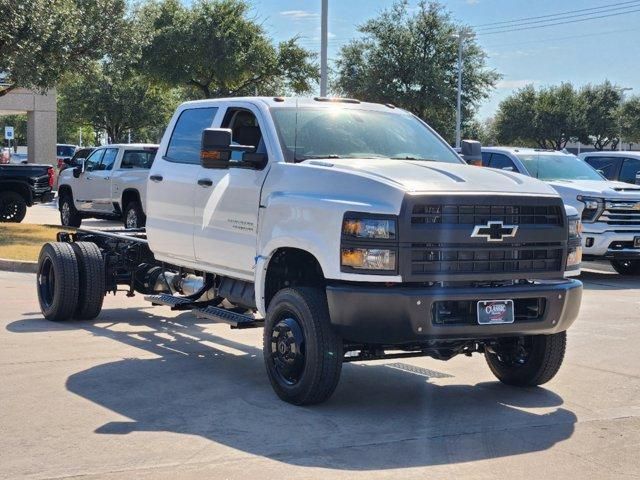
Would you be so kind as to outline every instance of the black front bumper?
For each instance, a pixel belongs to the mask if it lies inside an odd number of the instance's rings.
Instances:
[[[368,286],[348,284],[328,285],[326,290],[332,326],[345,340],[360,343],[390,345],[409,344],[441,339],[477,339],[524,335],[551,334],[567,330],[578,316],[582,294],[582,283],[576,280],[542,281],[534,284],[503,287],[450,287]],[[481,300],[530,299],[532,298],[544,299],[545,308],[541,318],[534,321],[516,321],[511,324],[481,325],[471,323],[442,325],[434,322],[434,302],[456,300],[475,302]]]

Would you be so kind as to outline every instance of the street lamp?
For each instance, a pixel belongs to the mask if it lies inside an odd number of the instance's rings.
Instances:
[[[325,97],[327,94],[328,61],[327,60],[328,36],[328,0],[322,0],[321,21],[321,67],[320,90],[320,96]]]
[[[466,38],[470,38],[475,35],[471,32],[462,28],[458,33],[452,36],[458,40],[458,68],[457,91],[456,116],[456,127],[455,144],[456,148],[460,148],[461,142],[461,112],[462,90],[463,53],[463,43]]]
[[[620,92],[620,99],[619,101],[620,105],[620,109],[619,126],[620,132],[618,144],[618,151],[622,150],[622,109],[624,98],[624,92],[633,90],[633,88],[629,87],[618,87],[614,89],[619,92]]]

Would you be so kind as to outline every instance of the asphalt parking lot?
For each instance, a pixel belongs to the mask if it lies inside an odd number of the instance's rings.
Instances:
[[[640,473],[640,283],[600,269],[583,274],[586,287],[581,317],[569,332],[568,356],[558,376],[543,388],[517,389],[498,384],[480,356],[456,358],[450,362],[422,359],[346,365],[336,393],[325,405],[301,408],[280,402],[273,394],[263,369],[260,347],[262,330],[231,331],[227,326],[204,323],[188,314],[148,306],[141,297],[108,296],[101,316],[96,321],[56,324],[42,320],[35,294],[35,275],[0,272],[0,374],[3,382],[0,391],[0,477],[5,478],[286,478],[304,479],[369,478],[638,478]]]

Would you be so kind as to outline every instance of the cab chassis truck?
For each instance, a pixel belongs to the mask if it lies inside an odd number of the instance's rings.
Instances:
[[[37,289],[42,314],[51,321],[88,320],[98,317],[106,294],[125,289],[129,297],[139,293],[154,305],[192,311],[197,317],[228,324],[235,329],[263,327],[263,356],[269,380],[279,397],[298,406],[323,402],[335,391],[344,362],[427,356],[445,361],[457,355],[483,354],[492,373],[508,385],[531,386],[546,383],[558,372],[564,356],[567,330],[578,315],[583,285],[567,275],[579,271],[580,243],[578,215],[567,216],[561,199],[550,187],[532,178],[468,166],[425,122],[391,105],[368,104],[348,99],[246,98],[187,102],[178,108],[166,131],[149,176],[146,229],[88,230],[58,233],[57,241],[43,245],[38,264]]]

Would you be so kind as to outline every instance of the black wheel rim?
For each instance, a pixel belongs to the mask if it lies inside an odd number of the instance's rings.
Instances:
[[[288,385],[296,385],[300,380],[304,371],[305,361],[305,343],[303,329],[293,315],[287,314],[275,325],[271,333],[271,360],[275,371],[279,379],[284,383]]]
[[[137,228],[138,226],[137,214],[135,210],[132,209],[127,212],[126,221],[126,227],[129,228]]]
[[[38,284],[39,296],[42,303],[46,308],[52,306],[55,289],[55,278],[53,266],[50,258],[45,258],[41,263],[38,274]]]
[[[64,226],[68,226],[70,222],[71,213],[71,209],[69,203],[66,201],[64,201],[61,207],[61,215],[62,223]]]
[[[516,368],[525,366],[528,362],[533,350],[533,340],[529,337],[519,337],[514,341],[502,346],[496,350],[495,356],[500,363],[509,367]]]
[[[19,207],[17,202],[10,200],[2,200],[0,203],[0,217],[2,220],[9,221],[17,217],[19,211]]]

